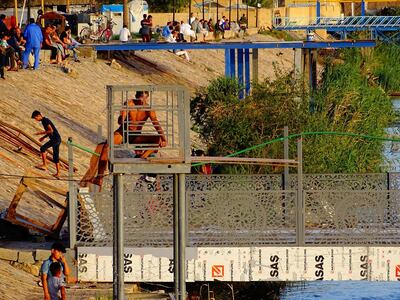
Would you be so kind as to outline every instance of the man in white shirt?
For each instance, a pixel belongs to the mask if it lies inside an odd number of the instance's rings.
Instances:
[[[191,28],[191,26],[187,23],[183,23],[185,22],[181,21],[180,29],[180,33],[181,33],[185,36],[190,36],[188,37],[196,38],[196,34],[195,33]]]
[[[127,43],[131,37],[131,34],[127,27],[127,25],[123,25],[123,27],[120,32],[119,36],[119,40],[123,43]]]

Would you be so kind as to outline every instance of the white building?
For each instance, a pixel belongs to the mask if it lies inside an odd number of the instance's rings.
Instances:
[[[143,14],[148,14],[148,5],[146,1],[142,0],[134,0],[128,3],[129,9],[129,21],[128,28],[131,32],[138,33],[140,29],[140,23]],[[114,25],[113,30],[114,33],[119,33],[123,26],[123,4],[114,4],[112,5],[103,5],[101,8],[101,13],[107,17],[107,18],[112,20],[116,25]]]

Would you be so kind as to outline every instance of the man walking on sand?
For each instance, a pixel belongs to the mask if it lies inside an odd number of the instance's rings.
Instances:
[[[47,163],[46,150],[51,147],[53,148],[53,161],[56,167],[56,173],[52,176],[59,178],[60,174],[59,153],[59,149],[61,142],[61,137],[57,130],[52,121],[45,117],[43,117],[39,111],[35,110],[32,114],[32,118],[39,122],[41,122],[44,128],[44,131],[37,132],[35,135],[43,135],[39,140],[41,143],[46,137],[50,138],[48,142],[41,146],[40,150],[42,161],[42,165],[37,166],[37,168],[43,170],[47,170]]]
[[[51,250],[51,254],[49,258],[43,262],[42,266],[40,271],[42,284],[44,293],[44,300],[53,300],[50,295],[51,287],[48,285],[52,283],[51,278],[60,274],[53,274],[51,266],[53,263],[59,263],[61,268],[61,279],[60,281],[64,282],[69,282],[68,277],[70,273],[70,269],[65,258],[64,254],[66,251],[64,245],[56,241],[52,246]]]

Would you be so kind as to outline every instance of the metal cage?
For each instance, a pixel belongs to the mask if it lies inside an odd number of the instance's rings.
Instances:
[[[185,173],[190,172],[190,164],[189,107],[188,94],[185,88],[175,85],[129,85],[127,86],[107,86],[108,129],[109,153],[109,160],[113,167],[113,172],[120,173]]]

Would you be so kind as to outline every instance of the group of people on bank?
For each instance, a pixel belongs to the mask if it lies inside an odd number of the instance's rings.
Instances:
[[[69,56],[69,51],[71,51],[76,62],[79,62],[77,48],[79,44],[71,35],[71,28],[67,25],[60,35],[55,25],[49,24],[41,28],[41,23],[30,17],[29,24],[22,30],[18,25],[10,29],[5,24],[6,15],[0,15],[0,77],[5,80],[5,69],[8,71],[17,71],[20,69],[30,69],[38,70],[40,61],[40,53],[41,49],[47,49],[51,51],[50,63],[55,64],[60,63]]]

